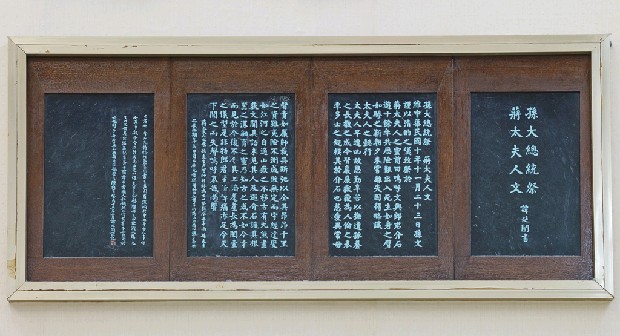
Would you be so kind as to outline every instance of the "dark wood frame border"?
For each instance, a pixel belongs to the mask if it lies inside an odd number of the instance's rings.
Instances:
[[[33,57],[28,59],[27,130],[28,134],[27,151],[27,280],[33,281],[147,281],[168,280],[169,265],[168,250],[168,228],[167,223],[170,219],[164,196],[169,192],[165,176],[168,166],[166,138],[168,134],[169,104],[169,62],[164,59],[78,58],[53,58]],[[153,257],[131,258],[43,258],[43,237],[44,213],[43,209],[44,149],[44,97],[45,93],[154,93],[154,154],[154,216]]]
[[[314,165],[311,144],[313,136],[310,106],[310,90],[311,70],[309,58],[201,58],[179,58],[174,60],[172,70],[172,112],[170,145],[171,157],[176,164],[170,171],[168,177],[174,186],[170,199],[175,219],[171,244],[171,280],[176,281],[198,280],[205,281],[243,281],[308,280],[310,270],[310,229],[313,216],[312,208],[311,181],[310,174]],[[186,190],[186,97],[187,93],[294,93],[296,110],[295,125],[295,257],[187,257]]]
[[[461,237],[455,241],[455,278],[469,280],[495,279],[500,280],[593,279],[593,271],[592,230],[593,226],[592,193],[592,135],[591,96],[591,66],[590,55],[551,55],[549,56],[479,56],[457,57],[455,61],[455,122],[460,126],[455,128],[454,137],[454,164],[459,173],[455,174],[454,191],[459,197],[454,197],[455,225],[455,237]],[[471,105],[470,98],[472,92],[534,92],[580,91],[580,148],[581,212],[581,256],[471,256],[470,205],[470,163],[471,143],[470,128]]]
[[[313,228],[313,280],[433,280],[453,278],[452,217],[451,213],[452,147],[452,57],[435,56],[429,57],[315,58],[313,70],[314,78],[313,97],[318,100],[313,102],[316,126],[313,132],[317,134],[315,142],[316,163],[313,176],[314,186],[314,213],[318,220]],[[432,257],[330,257],[328,253],[328,146],[328,112],[327,99],[329,93],[364,93],[367,92],[380,93],[399,92],[436,92],[438,104],[437,114],[438,152],[438,197],[438,256]]]
[[[27,280],[32,281],[112,281],[203,280],[207,281],[240,280],[369,280],[484,279],[593,279],[592,223],[593,219],[592,198],[591,70],[590,55],[551,55],[547,56],[390,57],[310,58],[173,58],[145,59],[28,57],[27,178]],[[44,93],[155,93],[155,230],[153,258],[42,258],[43,212],[43,139]],[[581,202],[582,248],[580,257],[552,256],[548,257],[470,256],[469,210],[470,92],[516,92],[520,91],[581,91]],[[439,191],[438,198],[439,257],[329,257],[327,251],[327,93],[374,92],[438,92],[438,158]],[[296,94],[296,257],[234,258],[186,257],[185,189],[185,95],[190,92],[230,93],[273,92],[291,92]]]

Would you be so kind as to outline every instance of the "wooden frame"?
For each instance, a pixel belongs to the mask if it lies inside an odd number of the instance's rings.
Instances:
[[[80,300],[84,301],[207,300],[308,300],[431,299],[472,300],[575,299],[606,300],[613,298],[613,294],[611,154],[611,109],[605,98],[609,97],[608,69],[610,41],[606,35],[582,35],[578,36],[449,37],[301,38],[80,38],[10,38],[9,43],[9,130],[8,233],[9,301],[53,301]],[[271,56],[298,55],[399,55],[508,54],[558,54],[563,53],[586,53],[591,58],[592,133],[592,168],[594,276],[592,280],[506,281],[492,280],[460,281],[324,281],[306,282],[288,281],[266,282],[109,282],[26,282],[26,145],[26,124],[27,58],[34,56],[95,56],[99,55],[122,56],[196,55],[207,56],[256,55]]]
[[[81,59],[52,58],[30,58],[28,65],[28,106],[29,116],[27,123],[30,136],[27,148],[29,160],[27,164],[28,180],[28,190],[36,190],[28,197],[27,230],[30,238],[27,242],[28,267],[27,279],[31,281],[79,281],[114,280],[115,274],[120,274],[127,279],[138,281],[148,281],[167,280],[169,260],[168,251],[168,232],[166,223],[170,220],[168,207],[164,197],[168,194],[170,187],[168,179],[164,178],[169,162],[167,138],[169,113],[169,94],[168,61],[161,59],[117,59],[113,60],[97,58]],[[155,151],[155,160],[154,175],[158,180],[154,192],[154,218],[153,257],[146,258],[43,258],[43,240],[44,194],[43,190],[44,142],[44,98],[47,93],[116,93],[154,93],[154,121],[156,125],[154,137]]]
[[[475,57],[459,57],[456,67],[461,75],[455,77],[456,118],[462,126],[455,129],[455,165],[461,167],[461,173],[455,179],[454,192],[463,196],[454,198],[456,236],[465,238],[456,241],[455,266],[456,279],[551,279],[556,278],[588,279],[592,277],[592,232],[592,157],[587,155],[581,156],[581,221],[581,254],[577,256],[471,256],[470,203],[471,188],[470,177],[471,135],[470,137],[471,103],[471,92],[550,92],[550,87],[555,91],[575,91],[580,93],[580,122],[581,153],[588,153],[592,147],[590,108],[591,104],[589,77],[591,77],[590,57],[586,55],[540,56],[507,57],[501,56]],[[501,80],[508,76],[510,81]]]
[[[372,280],[391,279],[396,280],[417,279],[436,280],[453,278],[452,217],[449,208],[451,203],[452,157],[452,59],[448,57],[422,57],[408,58],[391,57],[387,58],[317,58],[314,63],[313,74],[316,78],[312,96],[322,98],[314,103],[314,115],[317,131],[315,150],[315,161],[323,163],[314,167],[314,214],[322,214],[313,229],[314,259],[313,280]],[[437,140],[437,154],[439,158],[437,171],[438,185],[438,216],[437,221],[438,235],[438,256],[429,257],[330,257],[328,251],[328,178],[328,93],[364,93],[367,92],[437,92],[437,128],[442,130]]]
[[[263,92],[294,93],[296,110],[295,127],[296,131],[295,140],[296,179],[295,232],[296,238],[295,257],[257,257],[249,258],[187,257],[187,226],[185,220],[174,225],[177,229],[172,237],[171,250],[171,272],[170,277],[171,281],[192,280],[301,280],[309,278],[310,260],[310,222],[313,216],[310,195],[298,190],[310,190],[310,176],[313,159],[311,153],[312,132],[298,132],[298,130],[311,127],[309,95],[310,85],[307,74],[311,70],[308,60],[284,58],[246,59],[204,59],[185,58],[173,61],[172,74],[173,92],[172,103],[174,116],[171,121],[172,138],[170,151],[174,162],[186,162],[186,124],[187,120],[186,95],[190,93],[258,93]],[[186,170],[184,165],[178,165],[168,175],[174,186],[171,205],[175,218],[186,218]]]

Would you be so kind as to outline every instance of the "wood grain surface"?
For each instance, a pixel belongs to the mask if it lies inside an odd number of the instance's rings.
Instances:
[[[496,56],[458,57],[455,61],[455,123],[454,142],[455,146],[454,155],[455,174],[454,193],[460,196],[454,198],[455,224],[455,274],[455,279],[518,279],[522,280],[547,279],[593,279],[592,234],[592,166],[590,74],[590,55],[555,55],[553,56]],[[470,229],[470,140],[471,92],[556,92],[569,91],[580,91],[580,127],[581,235],[581,256],[471,256]]]
[[[170,154],[172,162],[168,176],[173,186],[169,194],[168,204],[175,220],[170,223],[172,232],[171,249],[171,280],[177,281],[200,280],[210,281],[243,280],[262,281],[285,280],[308,280],[310,272],[310,230],[315,216],[312,212],[313,196],[307,191],[312,189],[311,173],[315,165],[313,158],[311,144],[313,140],[313,133],[309,131],[312,127],[310,96],[310,63],[308,59],[267,58],[261,59],[251,58],[201,58],[175,59],[172,69],[172,111],[170,143]],[[187,93],[294,93],[296,110],[295,123],[295,201],[295,257],[187,257],[186,152],[186,97]]]
[[[315,124],[314,148],[316,159],[313,175],[313,198],[315,218],[313,229],[313,280],[408,280],[453,279],[452,218],[451,209],[452,151],[452,59],[448,57],[374,57],[372,58],[317,58],[314,62],[313,109]],[[438,194],[438,255],[419,257],[329,257],[328,252],[328,175],[327,171],[328,151],[328,114],[327,98],[329,93],[367,93],[369,92],[436,92],[438,96],[437,120]]]
[[[543,56],[457,56],[399,57],[189,58],[70,58],[28,57],[27,174],[27,280],[32,281],[225,281],[325,280],[548,279],[593,279],[592,244],[592,166],[590,62],[589,55],[547,55]],[[155,93],[155,144],[154,249],[153,258],[43,258],[43,209],[44,93],[121,93]],[[574,257],[504,257],[470,256],[470,92],[527,92],[576,91],[580,92],[581,168],[581,255]],[[438,256],[427,257],[329,257],[328,252],[328,114],[327,93],[366,93],[370,92],[436,92],[438,96],[437,122],[438,188]],[[296,102],[295,135],[295,227],[296,236],[295,257],[187,257],[186,154],[186,97],[187,93],[294,93]]]
[[[169,162],[167,144],[169,121],[169,59],[77,58],[42,58],[34,57],[28,59],[27,156],[27,280],[32,281],[115,281],[122,280],[145,281],[167,280],[169,265],[169,230],[170,215],[167,209],[167,197],[170,187],[167,177]],[[155,146],[154,189],[154,227],[153,256],[145,258],[43,258],[44,193],[43,189],[44,169],[44,97],[45,93],[153,93],[155,101],[154,108]]]

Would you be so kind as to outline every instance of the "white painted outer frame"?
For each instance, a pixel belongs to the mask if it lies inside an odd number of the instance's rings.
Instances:
[[[8,152],[8,216],[7,220],[8,246],[9,301],[103,301],[244,300],[612,300],[613,294],[611,119],[609,65],[610,41],[608,35],[564,35],[558,36],[364,37],[9,37]],[[586,53],[592,56],[592,123],[594,278],[590,280],[499,281],[495,280],[389,281],[286,281],[264,282],[27,282],[26,276],[26,57],[31,56],[256,56],[311,55],[449,55],[472,54],[558,54],[563,53]]]

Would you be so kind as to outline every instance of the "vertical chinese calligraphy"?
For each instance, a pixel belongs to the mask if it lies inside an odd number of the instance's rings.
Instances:
[[[147,246],[147,241],[149,217],[149,202],[150,198],[148,183],[152,180],[149,161],[152,161],[149,138],[149,125],[151,118],[147,112],[141,116],[137,114],[121,115],[112,111],[110,133],[111,147],[110,173],[111,177],[110,186],[110,228],[109,232],[110,246],[114,248],[128,246]],[[118,206],[120,212],[117,220],[116,210]],[[117,187],[120,182],[120,188],[119,195],[117,195]],[[120,181],[117,180],[117,175],[120,170]],[[120,129],[118,119],[122,120]],[[120,144],[116,143],[120,137]],[[119,230],[121,235],[116,235]],[[117,157],[121,158],[120,163]]]
[[[539,173],[536,159],[539,157],[538,146],[538,124],[539,114],[536,106],[523,107],[516,105],[510,107],[510,111],[507,111],[506,116],[514,126],[509,132],[509,136],[513,142],[510,152],[510,159],[514,165],[507,174],[512,176],[514,182],[510,184],[508,189],[510,194],[522,201],[518,208],[517,216],[514,220],[518,223],[515,226],[521,235],[521,239],[523,243],[528,243],[530,239],[530,222],[529,217],[530,213],[533,209],[531,205],[533,197],[538,191],[540,182],[538,178]],[[545,139],[540,139],[541,143]]]
[[[189,94],[187,98],[187,122],[188,256],[293,256],[295,249],[294,212],[294,119],[295,115],[294,94]]]
[[[437,255],[437,237],[436,130],[436,95],[407,93],[380,94],[330,94],[328,98],[329,128],[328,178],[329,182],[329,250],[331,256],[382,256]]]
[[[472,95],[471,189],[472,233],[472,255],[575,255],[580,253],[579,134],[579,93],[481,93]]]
[[[153,224],[153,163],[154,159],[153,124],[154,103],[152,94],[46,94],[46,137],[45,196],[46,202],[44,248],[46,256],[106,257],[152,256]]]

